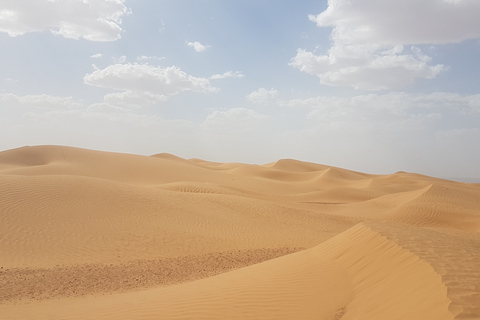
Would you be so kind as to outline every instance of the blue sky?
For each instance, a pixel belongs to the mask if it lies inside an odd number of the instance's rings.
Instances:
[[[373,173],[391,173],[402,170],[442,177],[480,178],[480,37],[480,3],[476,0],[367,0],[297,1],[275,0],[187,0],[165,1],[141,0],[3,0],[0,6],[0,151],[25,145],[58,144],[112,151],[146,154],[169,152],[185,158],[195,157],[215,161],[233,161],[263,164],[282,158],[293,158]]]

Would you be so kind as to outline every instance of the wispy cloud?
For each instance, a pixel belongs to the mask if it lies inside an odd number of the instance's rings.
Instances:
[[[247,100],[254,103],[264,103],[272,100],[278,95],[278,91],[276,89],[272,88],[271,89],[259,88],[259,89],[253,92],[246,96]]]
[[[127,58],[125,55],[123,55],[119,57],[113,57],[112,60],[113,60],[115,64],[122,64],[126,62]]]
[[[136,60],[140,62],[149,61],[159,61],[165,59],[165,57],[149,56],[144,55],[137,57],[137,59]]]
[[[232,71],[228,71],[221,74],[215,74],[210,77],[211,80],[215,80],[229,78],[243,78],[244,76],[245,75],[238,71],[234,72]]]
[[[160,34],[161,33],[165,30],[165,24],[163,20],[160,20],[160,23],[161,25],[158,30]]]

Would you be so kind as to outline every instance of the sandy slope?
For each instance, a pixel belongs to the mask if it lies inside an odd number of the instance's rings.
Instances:
[[[149,157],[56,146],[39,146],[0,151],[0,319],[480,319],[480,185],[460,183],[402,172],[389,175],[371,175],[323,165],[286,159],[261,166],[236,163],[215,163],[197,159],[186,160],[169,154],[159,154]]]

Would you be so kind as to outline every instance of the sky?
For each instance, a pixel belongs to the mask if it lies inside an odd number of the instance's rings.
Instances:
[[[0,151],[28,145],[65,145],[100,150],[148,155],[165,152],[185,158],[199,158],[212,161],[265,164],[285,157],[377,174],[407,171],[445,178],[480,179],[480,7],[479,0],[230,0],[0,0]]]

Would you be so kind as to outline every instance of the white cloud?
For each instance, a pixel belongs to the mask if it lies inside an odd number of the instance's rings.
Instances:
[[[100,53],[96,54],[95,54],[90,57],[96,59],[103,57],[102,56],[102,54]]]
[[[130,104],[134,102],[138,105],[149,104],[167,100],[168,96],[175,95],[185,91],[190,91],[202,93],[216,92],[218,90],[211,86],[208,79],[191,76],[174,66],[166,68],[158,67],[145,64],[133,64],[132,63],[111,65],[103,69],[96,70],[90,74],[85,75],[84,82],[89,85],[123,91],[120,93],[112,93],[105,96],[105,102]]]
[[[400,88],[410,84],[417,78],[432,79],[447,68],[442,65],[428,65],[431,59],[414,46],[409,52],[404,52],[404,47],[398,47],[388,50],[384,47],[365,45],[352,45],[346,46],[334,45],[327,55],[318,56],[305,50],[298,50],[297,54],[292,60],[290,64],[304,72],[318,76],[321,84],[333,86],[346,86],[361,90],[367,90],[371,91]]]
[[[480,38],[480,2],[476,0],[463,0],[459,1],[447,0],[405,0],[401,1],[391,0],[359,0],[355,1],[343,0],[330,0],[328,9],[318,15],[310,15],[309,18],[321,27],[334,27],[332,37],[335,42],[346,44],[379,44],[392,46],[406,44],[434,44],[457,43],[467,39]]]
[[[327,9],[318,15],[310,15],[309,18],[321,27],[333,27],[331,37],[334,43],[326,54],[318,55],[300,48],[290,64],[304,72],[318,76],[321,84],[336,86],[348,86],[363,90],[377,90],[398,88],[410,84],[417,78],[432,79],[446,68],[442,65],[432,65],[431,57],[427,56],[415,45],[428,44],[456,43],[467,39],[480,38],[480,2],[474,0],[450,1],[428,0],[408,0],[404,1],[388,0],[381,1],[369,0],[348,1],[344,0],[331,0]]]
[[[210,47],[209,45],[204,45],[199,42],[195,41],[196,42],[187,42],[186,44],[191,47],[197,52],[202,52],[206,51],[207,48],[211,48]]]
[[[254,103],[264,103],[272,100],[278,95],[278,91],[276,89],[272,88],[268,90],[264,88],[259,88],[259,89],[249,94],[246,98],[250,101]]]
[[[42,0],[5,0],[0,3],[0,32],[8,33],[12,37],[18,36],[31,32],[50,32],[56,35],[71,39],[79,39],[81,38],[92,41],[114,41],[120,39],[122,30],[121,26],[122,22],[122,17],[130,13],[129,9],[124,5],[125,0],[64,0],[60,1]]]
[[[216,74],[211,76],[210,78],[211,80],[215,80],[227,78],[241,78],[245,76],[240,72],[238,71],[234,72],[232,71],[228,71],[222,74]]]

